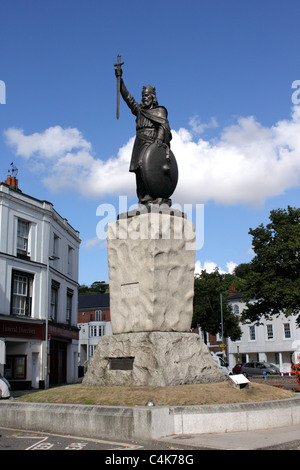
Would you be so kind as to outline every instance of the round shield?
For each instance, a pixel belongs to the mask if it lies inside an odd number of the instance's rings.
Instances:
[[[178,169],[175,157],[172,151],[163,145],[159,146],[155,143],[152,143],[145,151],[142,158],[141,171],[142,177],[145,184],[148,189],[149,195],[154,199],[161,198],[168,199],[173,193],[176,187],[178,180]]]

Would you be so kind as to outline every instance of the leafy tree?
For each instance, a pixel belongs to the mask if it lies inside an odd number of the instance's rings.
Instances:
[[[233,274],[235,276],[240,279],[245,279],[247,275],[251,268],[249,263],[241,263],[234,269]]]
[[[78,294],[81,295],[90,295],[102,293],[108,293],[109,291],[109,285],[104,281],[94,281],[91,286],[83,285],[79,286],[78,290]]]
[[[231,286],[234,286],[239,293],[242,293],[244,289],[245,282],[244,278],[239,276],[239,271],[237,268],[240,266],[237,266],[236,270],[234,270],[232,274],[227,274],[223,275],[222,283],[222,287],[227,295],[229,294]]]
[[[243,296],[247,302],[247,306],[242,315],[242,321],[259,323],[262,317],[268,319],[283,312],[286,316],[299,314],[300,304],[300,209],[289,207],[285,209],[277,209],[270,212],[270,223],[265,226],[261,224],[255,229],[250,229],[249,234],[253,236],[252,244],[255,256],[249,264],[249,269],[245,277],[245,283],[243,291]],[[300,323],[299,315],[296,322]]]
[[[224,336],[230,337],[234,341],[240,338],[241,332],[239,325],[239,318],[234,315],[231,308],[226,299],[228,292],[224,283],[224,276],[220,274],[217,268],[211,273],[207,273],[204,269],[200,275],[195,276],[194,291],[194,310],[192,324],[193,329],[199,325],[203,331],[208,332],[214,335],[221,332],[221,318],[220,291],[223,290],[222,297],[223,329]]]

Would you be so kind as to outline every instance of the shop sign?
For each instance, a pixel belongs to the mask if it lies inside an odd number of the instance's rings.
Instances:
[[[0,320],[0,336],[5,337],[9,337],[33,339],[44,339],[45,333],[45,328],[44,324],[37,324],[21,322]]]
[[[50,335],[62,338],[73,339],[79,339],[79,331],[76,327],[76,329],[71,329],[65,328],[55,325],[49,324],[49,333]]]

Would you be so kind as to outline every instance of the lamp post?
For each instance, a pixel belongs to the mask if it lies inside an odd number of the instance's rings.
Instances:
[[[221,331],[222,345],[223,343],[223,316],[222,299],[222,293],[223,289],[220,289],[220,306],[221,322]]]
[[[52,256],[48,256],[47,259],[47,273],[46,284],[47,282],[46,289],[46,297],[45,328],[45,351],[44,364],[45,384],[44,388],[47,389],[48,387],[48,358],[49,348],[48,333],[49,311],[49,300],[50,300],[49,296],[50,288],[49,290],[50,272],[50,261],[59,259],[59,257],[54,255]]]
[[[220,305],[221,323],[221,334],[222,342],[221,347],[223,350],[223,357],[225,356],[226,358],[227,354],[226,347],[226,341],[224,344],[224,336],[223,319],[223,314],[222,297],[222,292],[226,289],[220,289]]]

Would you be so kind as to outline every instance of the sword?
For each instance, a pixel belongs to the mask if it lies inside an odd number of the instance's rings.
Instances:
[[[118,62],[114,64],[114,67],[116,67],[117,85],[117,110],[116,115],[117,119],[119,119],[119,115],[120,99],[120,86],[121,82],[122,68],[121,68],[124,63],[125,62],[121,62],[121,56],[122,55],[118,54]]]

